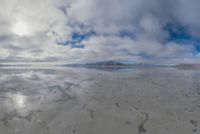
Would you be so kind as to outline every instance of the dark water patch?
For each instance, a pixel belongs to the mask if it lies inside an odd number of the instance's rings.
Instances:
[[[87,109],[87,110],[90,114],[90,118],[93,119],[94,119],[94,113],[95,111],[91,109]]]
[[[138,132],[139,134],[144,133],[148,132],[147,131],[144,127],[145,123],[147,122],[149,118],[149,114],[147,113],[145,113],[145,118],[142,122],[138,127]]]
[[[119,107],[119,103],[116,102],[115,104],[118,109]]]
[[[130,121],[125,121],[126,126],[127,125],[131,125],[133,123]]]
[[[192,120],[190,120],[190,122],[194,127],[198,127],[198,121]]]

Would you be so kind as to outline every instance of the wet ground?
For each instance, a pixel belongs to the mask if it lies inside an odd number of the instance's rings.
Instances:
[[[196,70],[179,70],[171,68],[150,68],[136,69],[107,70],[67,68],[37,69],[28,69],[0,68],[0,133],[3,134],[200,134],[200,71]]]

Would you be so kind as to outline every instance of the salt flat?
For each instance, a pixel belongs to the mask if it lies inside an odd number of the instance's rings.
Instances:
[[[49,69],[19,68],[0,68],[0,133],[3,134],[143,134],[200,134],[200,71],[196,70],[179,70],[172,68],[151,68],[135,69],[107,70],[73,68],[53,68]]]

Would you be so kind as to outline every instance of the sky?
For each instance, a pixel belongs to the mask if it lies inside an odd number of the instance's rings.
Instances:
[[[110,60],[115,60],[135,62],[173,63],[200,63],[200,16],[199,12],[200,0],[0,0],[0,62],[19,62],[23,61],[27,62],[62,62],[71,63]]]

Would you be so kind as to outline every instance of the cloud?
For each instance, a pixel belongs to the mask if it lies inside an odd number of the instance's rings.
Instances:
[[[200,3],[198,0],[151,0],[149,1],[143,0],[58,0],[10,0],[0,0],[1,3],[0,8],[0,61],[55,61],[74,62],[109,59],[118,60],[129,60],[137,62],[197,62],[200,54],[197,50],[200,31],[200,16],[198,10]]]

